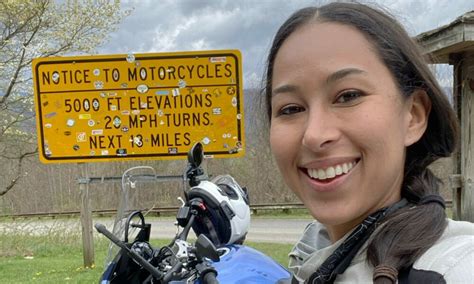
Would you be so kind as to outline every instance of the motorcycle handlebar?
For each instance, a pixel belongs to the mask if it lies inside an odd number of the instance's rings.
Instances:
[[[203,284],[217,284],[219,283],[216,277],[217,276],[217,272],[214,267],[211,266],[209,262],[203,261],[205,262],[198,263],[196,266],[196,270],[197,270],[201,280]]]
[[[103,224],[97,223],[94,226],[98,232],[101,233],[126,252],[129,256],[135,260],[144,268],[148,271],[157,279],[163,278],[163,274],[160,272],[142,257],[134,251],[132,250],[128,247],[112,233],[108,230],[106,228]]]
[[[216,273],[211,271],[210,271],[203,276],[202,281],[203,279],[203,284],[219,284],[218,280],[217,282]]]

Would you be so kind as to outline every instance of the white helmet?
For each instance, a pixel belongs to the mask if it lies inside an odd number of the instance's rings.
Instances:
[[[188,201],[198,197],[204,202],[203,206],[198,206],[198,213],[192,227],[197,236],[204,234],[217,246],[236,243],[242,243],[248,231],[250,223],[250,212],[248,196],[247,192],[239,186],[237,182],[229,175],[216,176],[212,181],[201,181],[198,185],[191,188],[187,193]]]

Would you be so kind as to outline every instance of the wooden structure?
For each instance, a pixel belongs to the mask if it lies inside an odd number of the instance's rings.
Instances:
[[[79,166],[81,170],[82,177],[78,181],[81,194],[81,208],[80,215],[83,246],[83,255],[84,267],[92,267],[95,261],[94,258],[93,227],[92,222],[92,218],[91,199],[89,193],[88,168],[88,164],[80,163]]]
[[[454,157],[455,167],[454,165],[455,172],[450,178],[450,183],[453,190],[453,217],[456,219],[474,222],[474,110],[474,10],[459,17],[451,23],[431,31],[425,32],[417,36],[417,39],[429,54],[433,56],[435,63],[442,63],[452,65],[454,78],[453,83],[453,96],[454,106],[457,112],[461,127],[461,139],[460,152]]]

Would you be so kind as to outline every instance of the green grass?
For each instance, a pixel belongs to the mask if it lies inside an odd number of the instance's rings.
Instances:
[[[47,236],[33,236],[13,234],[4,234],[0,233],[0,283],[93,283],[97,283],[103,270],[104,260],[107,253],[108,241],[103,238],[97,238],[94,240],[95,252],[95,266],[86,268],[83,267],[82,245],[81,236],[72,234],[66,234],[59,232],[54,232]],[[284,266],[287,264],[287,254],[291,248],[291,244],[280,244],[258,243],[250,242],[245,244],[257,249],[270,256]],[[162,245],[167,244],[170,240],[152,240],[153,245]]]
[[[252,247],[260,251],[269,256],[273,259],[279,263],[284,267],[287,267],[288,263],[288,254],[292,248],[294,244],[280,244],[270,243],[250,242],[246,242],[245,245]]]
[[[107,242],[103,239],[95,239],[96,257],[96,266],[88,268],[83,268],[83,263],[81,239],[81,235],[61,234],[57,232],[46,236],[31,236],[20,234],[4,234],[0,235],[0,239],[2,240],[0,258],[0,283],[97,283],[101,272],[103,268],[104,259],[106,252]]]

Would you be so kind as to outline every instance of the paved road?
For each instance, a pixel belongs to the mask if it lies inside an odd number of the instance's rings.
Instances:
[[[247,238],[252,241],[264,242],[283,243],[289,243],[293,244],[297,242],[302,234],[304,229],[311,220],[291,219],[253,219],[252,221],[250,230]]]
[[[267,219],[253,218],[249,232],[247,236],[247,240],[258,242],[289,243],[292,244],[298,240],[309,220],[293,219]],[[156,238],[170,238],[175,235],[176,229],[170,221],[154,220],[152,222],[152,236],[159,236]]]
[[[310,220],[292,219],[277,219],[253,218],[249,232],[247,236],[247,240],[258,242],[266,242],[287,243],[292,244],[296,242]],[[34,235],[40,235],[51,234],[59,232],[81,232],[80,220],[78,219],[63,219],[59,220],[51,219],[32,219],[24,221],[15,220],[15,221],[0,222],[0,232],[22,232]],[[146,221],[152,223],[152,238],[169,239],[173,237],[176,233],[176,228],[173,224],[174,219],[168,218],[150,218]],[[105,224],[110,230],[112,227],[112,222],[108,219],[101,218],[94,220],[94,223],[99,222]]]

